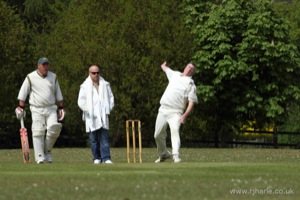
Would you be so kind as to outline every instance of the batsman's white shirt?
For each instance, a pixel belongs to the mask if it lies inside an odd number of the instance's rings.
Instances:
[[[192,78],[187,76],[182,76],[182,73],[178,72],[179,71],[174,71],[169,68],[168,67],[165,71],[165,72],[169,81],[169,83],[160,101],[161,106],[171,111],[179,112],[182,114],[186,107],[188,101],[192,101],[193,102],[198,103],[198,99],[196,95],[196,87]]]
[[[28,95],[29,95],[29,103],[31,106],[40,107],[45,107],[53,105],[56,105],[56,101],[62,101],[63,97],[61,91],[57,78],[56,74],[53,73],[49,71],[46,77],[44,77],[38,74],[37,70],[32,72],[25,78],[25,79],[23,83],[19,92],[18,99],[18,100],[25,101]]]

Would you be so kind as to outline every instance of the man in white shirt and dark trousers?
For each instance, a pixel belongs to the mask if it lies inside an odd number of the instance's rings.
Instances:
[[[83,118],[85,122],[86,132],[88,133],[90,142],[91,149],[93,156],[94,164],[98,164],[103,163],[108,164],[112,164],[110,153],[109,128],[109,115],[114,106],[114,96],[110,87],[110,83],[104,80],[104,78],[99,75],[100,71],[99,67],[93,64],[89,69],[89,75],[80,87],[78,99],[78,105],[83,112]]]
[[[52,150],[55,143],[60,134],[62,126],[62,124],[57,121],[62,121],[65,115],[63,100],[63,98],[56,74],[49,71],[50,60],[44,57],[38,60],[38,66],[36,70],[27,75],[22,85],[18,95],[19,105],[15,110],[17,118],[25,117],[26,114],[24,108],[27,96],[29,95],[29,101],[32,118],[32,136],[35,159],[35,161],[39,164],[46,162],[52,163]]]
[[[166,73],[169,83],[160,101],[160,106],[156,121],[154,137],[156,142],[159,157],[154,163],[159,163],[164,161],[172,156],[174,163],[178,163],[182,161],[179,156],[180,142],[180,133],[179,133],[181,124],[185,122],[186,119],[193,109],[195,103],[198,103],[198,99],[196,95],[196,87],[192,78],[195,72],[195,65],[191,63],[187,64],[183,72],[174,71],[167,66],[165,61],[161,66],[162,70]],[[166,143],[167,134],[166,130],[168,124],[170,128],[172,148],[172,154],[167,150]]]

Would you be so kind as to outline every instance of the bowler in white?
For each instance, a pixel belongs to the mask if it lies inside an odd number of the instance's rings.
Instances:
[[[195,72],[195,65],[191,63],[187,64],[182,73],[178,71],[174,71],[168,67],[165,61],[161,66],[162,70],[166,73],[169,83],[160,101],[160,106],[156,121],[154,137],[156,143],[159,157],[154,163],[159,163],[164,161],[169,158],[173,157],[174,164],[181,162],[180,153],[180,126],[184,123],[186,119],[192,111],[194,107],[195,103],[198,103],[198,99],[196,95],[196,87],[192,78]],[[166,141],[167,135],[167,131],[168,124],[170,128],[172,148],[172,154],[167,150]]]

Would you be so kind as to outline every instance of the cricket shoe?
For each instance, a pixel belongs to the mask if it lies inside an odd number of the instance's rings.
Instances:
[[[167,153],[161,155],[155,162],[156,163],[164,162],[164,161],[172,156],[172,155],[168,150]]]
[[[46,161],[49,163],[52,163],[53,162],[52,157],[52,155],[50,154],[46,154],[45,157],[46,157]]]
[[[94,162],[94,164],[101,164],[101,159],[95,159]]]
[[[38,159],[37,164],[43,164],[44,162],[44,160],[39,160]]]
[[[181,160],[178,154],[174,154],[173,157],[173,159],[174,163],[178,163],[182,161]]]
[[[110,160],[107,160],[102,163],[106,164],[112,164],[114,163]]]

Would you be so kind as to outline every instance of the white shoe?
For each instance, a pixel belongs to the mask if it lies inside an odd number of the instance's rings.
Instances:
[[[110,160],[107,160],[103,162],[106,164],[112,164],[114,163]]]
[[[174,154],[173,157],[173,159],[174,163],[178,163],[182,161],[181,160],[178,154]]]
[[[46,161],[49,163],[52,163],[53,162],[52,157],[52,155],[50,154],[48,154],[44,157],[46,157]]]
[[[99,159],[95,159],[94,162],[94,164],[101,164],[101,160]]]
[[[155,162],[156,163],[164,162],[164,161],[172,156],[172,155],[168,150],[166,154],[162,154]]]
[[[39,160],[38,159],[37,164],[43,164],[44,162],[44,160]]]

